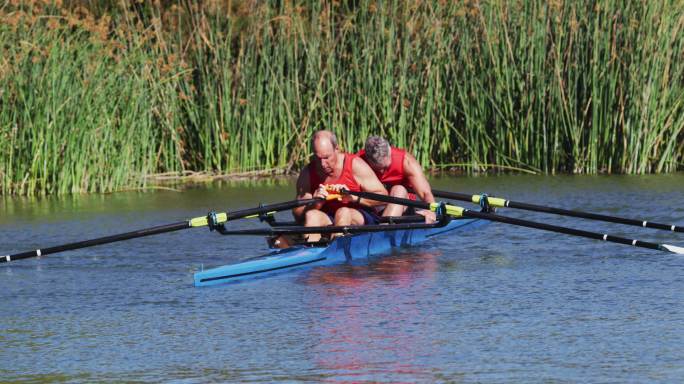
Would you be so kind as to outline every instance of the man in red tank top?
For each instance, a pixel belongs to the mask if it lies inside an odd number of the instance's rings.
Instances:
[[[424,174],[421,166],[413,156],[402,149],[391,147],[388,141],[381,137],[371,135],[366,141],[364,149],[356,154],[366,161],[389,192],[390,196],[415,199],[417,195],[422,201],[430,203],[435,202],[430,185]],[[406,206],[394,204],[388,204],[382,212],[382,216],[401,216],[407,210]],[[418,210],[415,212],[426,217],[426,222],[435,222],[435,213],[427,210]],[[415,194],[409,193],[409,189],[413,190]]]
[[[341,152],[338,147],[336,137],[332,132],[323,130],[315,133],[312,139],[311,144],[313,155],[310,163],[302,169],[297,181],[297,199],[306,199],[314,197],[327,197],[329,193],[328,189],[331,185],[335,188],[345,188],[351,191],[364,191],[388,195],[386,190],[373,171],[366,163],[353,154]],[[297,221],[303,222],[305,226],[351,225],[360,225],[377,223],[378,219],[373,207],[383,203],[348,195],[343,195],[342,199],[323,202],[308,206],[295,208],[293,213]],[[319,241],[320,234],[309,234],[308,241]]]

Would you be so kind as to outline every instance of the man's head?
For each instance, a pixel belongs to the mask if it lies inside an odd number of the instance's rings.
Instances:
[[[325,175],[329,175],[333,174],[338,160],[337,154],[339,153],[337,139],[334,133],[326,130],[320,130],[314,134],[311,140],[311,149],[313,153],[313,159],[318,165],[320,169]]]
[[[368,164],[376,173],[382,174],[388,169],[391,164],[391,148],[389,142],[383,138],[378,136],[370,136],[366,141],[364,149],[366,154],[365,156]]]

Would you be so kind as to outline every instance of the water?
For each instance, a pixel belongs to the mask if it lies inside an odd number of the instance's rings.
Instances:
[[[200,228],[0,265],[0,382],[97,382],[126,381],[196,383],[213,382],[579,382],[681,382],[684,378],[684,257],[495,223],[476,232],[439,238],[434,244],[402,251],[366,264],[317,268],[242,284],[199,289],[192,286],[192,273],[202,265],[212,267],[267,252],[266,243],[261,238],[226,238]],[[181,193],[167,191],[27,200],[5,199],[0,212],[0,252],[16,252],[172,222],[201,215],[211,209],[233,209],[292,199],[292,185],[282,183],[274,185],[227,184],[189,189]],[[434,188],[499,195],[520,201],[560,206],[670,223],[684,223],[684,174],[664,176],[619,176],[567,177],[512,176],[435,179]],[[684,246],[684,235],[507,210],[506,215]],[[260,226],[255,220],[231,223],[235,229]]]

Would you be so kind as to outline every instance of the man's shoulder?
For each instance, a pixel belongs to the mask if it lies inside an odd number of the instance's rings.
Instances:
[[[366,161],[362,158],[356,155],[352,155],[354,156],[350,157],[351,162],[351,166],[352,172],[356,174],[359,173],[365,173],[372,172],[371,168],[370,167]]]
[[[405,150],[404,151],[404,161],[406,161],[417,162],[416,158],[409,152]]]
[[[350,160],[352,167],[357,167],[360,165],[366,165],[366,163],[359,155],[351,153],[347,153],[346,152],[345,157],[346,155],[349,162]]]
[[[403,162],[405,172],[410,173],[423,173],[422,167],[415,157],[410,153],[407,151],[405,154]]]

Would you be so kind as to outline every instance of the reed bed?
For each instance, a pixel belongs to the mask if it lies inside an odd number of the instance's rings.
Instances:
[[[308,160],[308,140],[313,131],[325,128],[337,132],[344,149],[356,151],[370,133],[387,136],[393,144],[410,149],[426,168],[456,167],[471,172],[511,170],[552,173],[645,173],[678,171],[684,162],[684,1],[655,1],[397,1],[204,1],[0,0],[0,177],[2,194],[59,194],[143,188],[158,174],[294,171]]]

